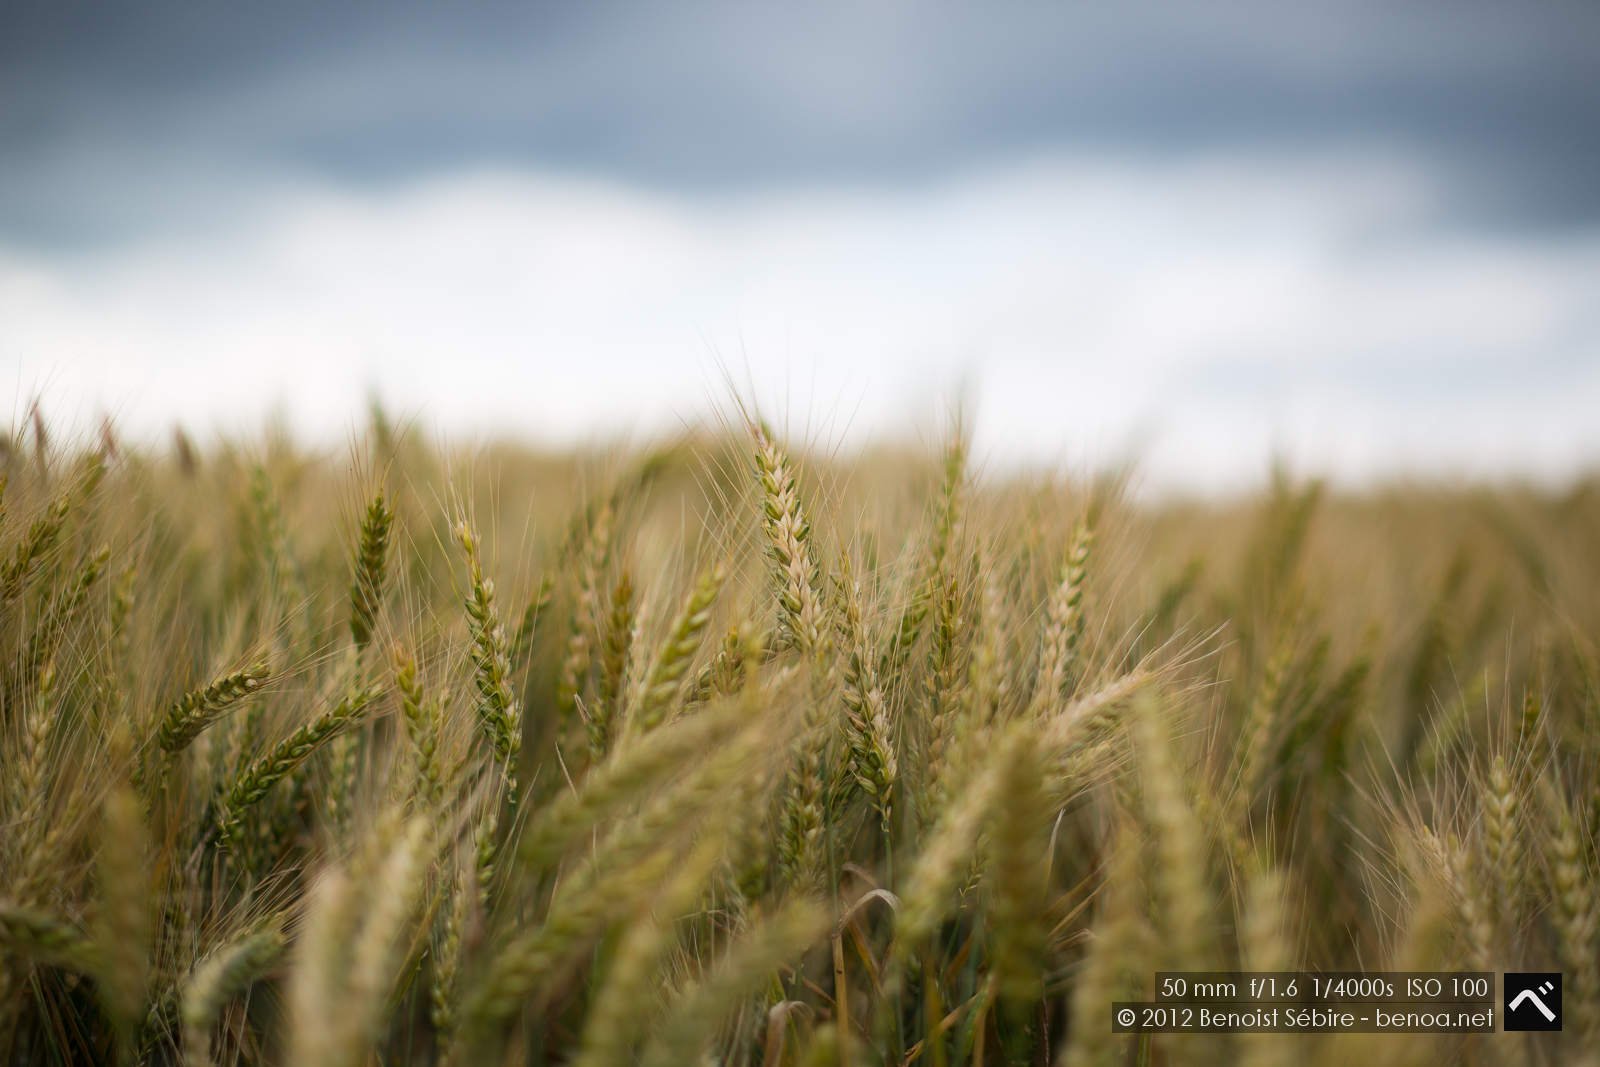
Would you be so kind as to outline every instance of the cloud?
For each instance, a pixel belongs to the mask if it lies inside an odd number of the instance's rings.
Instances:
[[[1434,208],[1449,221],[1562,227],[1600,220],[1600,111],[1590,104],[1600,8],[1584,3],[1286,4],[1258,0],[1197,6],[1025,4],[1001,13],[970,3],[576,5],[311,4],[303,0],[253,7],[154,1],[86,8],[19,0],[0,11],[0,234],[15,242],[74,247],[214,224],[259,210],[261,187],[300,179],[369,189],[488,168],[579,173],[694,197],[813,186],[915,187],[1050,152],[1142,156],[1155,168],[1226,154],[1357,150],[1378,143],[1427,163],[1441,184]]]
[[[752,191],[713,202],[589,178],[507,168],[461,172],[359,193],[326,181],[276,185],[251,217],[211,232],[173,234],[65,255],[0,245],[0,365],[14,365],[18,388],[63,398],[83,417],[104,406],[135,433],[158,438],[174,420],[198,429],[250,426],[275,402],[303,431],[337,443],[357,419],[369,385],[397,409],[458,434],[510,433],[552,442],[667,429],[717,406],[723,367],[752,380],[763,402],[826,441],[915,428],[964,380],[977,383],[979,448],[995,462],[1063,462],[1081,468],[1142,448],[1150,485],[1216,489],[1258,478],[1275,448],[1307,467],[1354,479],[1407,469],[1565,476],[1600,453],[1592,418],[1600,390],[1600,234],[1475,233],[1417,228],[1441,194],[1430,168],[1377,147],[1362,153],[1208,157],[1161,169],[1118,155],[1053,155],[905,190],[847,187]]]

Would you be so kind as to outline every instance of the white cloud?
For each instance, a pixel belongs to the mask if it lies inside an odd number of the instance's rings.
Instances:
[[[960,380],[977,384],[979,445],[996,458],[1095,464],[1142,444],[1149,483],[1219,488],[1261,475],[1274,449],[1307,467],[1353,479],[1396,470],[1510,472],[1559,477],[1600,455],[1600,314],[1600,236],[1471,238],[1425,226],[1434,193],[1423,171],[1379,152],[1303,159],[1230,158],[1161,169],[1136,160],[1058,158],[970,175],[916,191],[796,190],[712,201],[676,200],[600,182],[521,172],[456,174],[379,194],[308,185],[280,188],[259,215],[211,233],[55,256],[0,248],[0,366],[12,365],[17,390],[43,389],[49,407],[86,416],[109,409],[131,433],[158,436],[175,420],[197,429],[249,426],[278,403],[302,431],[336,441],[359,419],[368,387],[443,430],[564,440],[669,427],[720,404],[720,364],[753,378],[764,402],[826,439],[926,425]]]

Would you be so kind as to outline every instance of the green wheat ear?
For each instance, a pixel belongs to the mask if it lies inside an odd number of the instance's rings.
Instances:
[[[91,967],[94,953],[90,940],[75,926],[44,911],[0,901],[0,936],[12,952],[41,961],[85,971]]]
[[[1187,779],[1164,709],[1156,693],[1146,690],[1135,698],[1133,721],[1146,823],[1152,836],[1157,862],[1151,881],[1172,962],[1175,968],[1202,969],[1212,960],[1215,941],[1214,896],[1210,881],[1205,831],[1189,797]]]
[[[155,911],[149,866],[152,854],[150,835],[141,803],[131,787],[117,786],[107,798],[103,808],[101,841],[96,862],[98,901],[94,924],[94,956],[96,981],[101,1000],[125,1051],[132,1050],[143,1015],[155,948]]]
[[[287,941],[279,929],[271,927],[246,933],[215,949],[197,965],[184,985],[181,1010],[185,1067],[210,1067],[216,1062],[212,1045],[211,1030],[218,1014],[227,1002],[245,993],[283,954]]]
[[[1036,714],[1044,714],[1070,695],[1077,682],[1080,669],[1080,647],[1085,629],[1084,593],[1094,535],[1093,527],[1085,519],[1077,525],[1056,586],[1047,605],[1040,650],[1039,666],[1032,703]]]
[[[614,504],[609,499],[601,504],[586,528],[579,552],[576,599],[557,681],[556,704],[563,725],[575,714],[591,669],[595,629],[599,623],[599,603],[602,575],[611,557],[616,514]]]
[[[603,758],[613,740],[612,735],[620,718],[634,636],[635,616],[634,589],[630,572],[624,569],[612,590],[601,649],[601,661],[596,704],[589,712],[587,726],[591,760],[597,762]]]
[[[892,834],[895,788],[899,773],[898,757],[884,689],[879,678],[863,616],[861,589],[846,560],[841,566],[837,618],[840,630],[841,664],[841,696],[846,713],[843,725],[851,776],[875,808],[884,835]]]
[[[520,702],[511,687],[508,645],[494,603],[494,585],[483,573],[477,536],[469,524],[463,520],[456,526],[456,537],[467,559],[469,574],[469,589],[466,604],[478,700],[478,717],[512,796],[516,796],[516,768],[522,741],[521,712]]]
[[[264,686],[269,676],[268,665],[261,663],[241,671],[219,677],[204,688],[192,691],[175,702],[164,717],[156,735],[157,744],[164,753],[175,754],[187,747],[208,727],[246,698]]]
[[[1263,866],[1249,874],[1240,923],[1241,964],[1250,970],[1266,972],[1294,970],[1297,965],[1296,954],[1290,940],[1292,927],[1286,903],[1287,887],[1283,872]],[[1293,1036],[1281,1034],[1252,1034],[1242,1037],[1242,1067],[1290,1067],[1298,1061],[1299,1053]]]
[[[402,716],[407,736],[413,748],[418,789],[429,806],[437,807],[444,799],[444,770],[439,750],[443,724],[441,711],[437,701],[427,699],[418,677],[418,667],[414,656],[397,644],[393,656],[395,686],[400,697]]]
[[[41,566],[44,559],[55,546],[72,505],[70,498],[63,496],[50,502],[44,513],[33,521],[24,537],[17,543],[9,559],[0,566],[0,603],[15,599]]]
[[[1011,1014],[1016,1025],[1025,1025],[1033,1001],[1042,994],[1049,947],[1047,860],[1051,812],[1044,781],[1046,772],[1038,739],[1034,731],[1021,731],[1006,739],[998,758],[998,788],[1004,800],[990,816],[987,877],[990,892],[993,939],[993,974],[1001,1006]]]
[[[755,423],[750,427],[754,438],[756,471],[762,494],[763,523],[778,605],[780,643],[793,645],[804,653],[822,655],[828,644],[819,587],[819,572],[811,548],[811,526],[801,503],[791,461],[763,424]]]
[[[678,700],[683,680],[701,645],[713,608],[726,576],[726,569],[720,564],[705,571],[699,578],[672,623],[667,636],[643,678],[634,708],[630,712],[625,728],[630,735],[648,732],[661,724],[669,716]]]
[[[72,580],[54,596],[31,637],[27,661],[31,673],[35,673],[44,662],[54,659],[79,612],[102,575],[112,553],[108,546],[101,546],[85,560]]]
[[[370,687],[352,692],[326,713],[303,726],[246,767],[224,792],[217,817],[217,828],[223,844],[227,845],[236,838],[245,813],[265,797],[270,789],[300,767],[313,753],[363,720],[369,707],[381,694],[381,688]]]
[[[1579,823],[1561,788],[1549,777],[1541,779],[1552,922],[1560,936],[1557,954],[1570,981],[1564,1002],[1577,1041],[1591,1049],[1600,1038],[1600,894]]]
[[[388,553],[394,514],[380,489],[369,504],[362,521],[350,593],[350,632],[357,649],[364,649],[371,641],[378,613],[382,604],[387,574]]]

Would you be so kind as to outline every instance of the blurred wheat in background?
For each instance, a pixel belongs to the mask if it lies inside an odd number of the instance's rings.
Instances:
[[[1132,502],[1114,477],[1073,483],[976,468],[958,424],[938,454],[886,449],[839,460],[742,411],[731,428],[610,454],[449,453],[391,425],[382,413],[347,451],[311,454],[277,438],[172,449],[52,441],[44,419],[6,439],[0,567],[0,1061],[30,1064],[687,1064],[1576,1063],[1600,1048],[1595,837],[1600,828],[1600,498],[1592,481],[1559,493],[1461,488],[1337,493],[1287,478],[1232,503]],[[1156,969],[1298,968],[1565,970],[1567,1030],[1549,1035],[1114,1037],[1111,1001],[1148,996]]]

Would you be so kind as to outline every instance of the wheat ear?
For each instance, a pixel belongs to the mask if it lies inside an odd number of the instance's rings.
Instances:
[[[706,570],[697,581],[672,624],[667,637],[645,674],[633,708],[624,727],[629,736],[648,732],[661,724],[673,709],[682,688],[682,681],[699,649],[709,622],[712,609],[722,586],[726,572],[724,566],[718,565]]]
[[[262,799],[273,786],[296,770],[320,747],[362,721],[369,705],[381,695],[381,689],[365,688],[349,694],[328,712],[302,727],[248,766],[223,794],[218,817],[218,829],[224,844],[236,838],[244,813]]]
[[[164,753],[175,754],[187,747],[205,730],[247,697],[256,692],[267,682],[269,671],[266,663],[258,663],[244,670],[221,676],[203,688],[189,692],[172,705],[163,719],[156,736],[157,745]]]
[[[350,591],[350,631],[356,648],[364,649],[372,639],[378,612],[382,605],[387,574],[388,554],[394,515],[380,490],[368,505],[361,526]]]
[[[466,603],[478,699],[477,706],[479,719],[503,774],[512,798],[516,796],[516,767],[522,743],[520,704],[510,685],[510,668],[504,632],[495,609],[493,583],[485,577],[481,565],[478,537],[464,520],[456,526],[456,537],[467,558],[469,574],[469,592]]]
[[[215,1062],[211,1045],[211,1029],[218,1013],[227,1002],[245,991],[277,961],[284,951],[286,939],[276,927],[249,932],[218,948],[197,965],[183,988],[181,1009],[184,1061],[187,1067],[211,1067]]]

